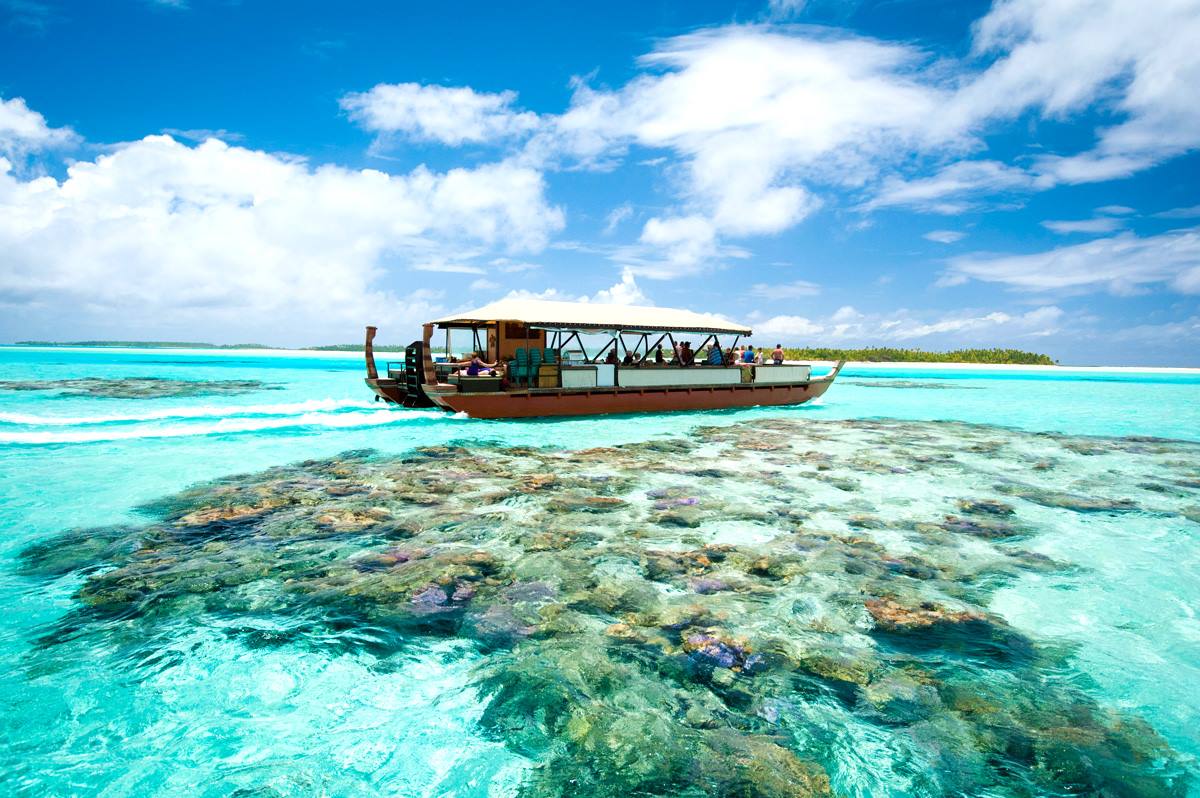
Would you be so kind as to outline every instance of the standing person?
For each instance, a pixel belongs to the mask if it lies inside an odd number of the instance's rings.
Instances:
[[[772,351],[771,355],[774,365],[783,365],[785,354],[781,344],[777,344],[776,348]]]
[[[750,364],[753,364],[755,360],[755,351],[753,345],[750,345],[742,354],[742,362]]]

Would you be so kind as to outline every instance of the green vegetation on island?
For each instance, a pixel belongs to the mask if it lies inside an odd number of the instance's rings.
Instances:
[[[339,344],[337,345],[329,345],[301,347],[301,349],[311,351],[359,352],[364,352],[364,344]],[[398,352],[402,353],[406,350],[406,346],[402,345],[381,345],[377,344],[373,346],[374,352]]]
[[[784,348],[787,360],[841,360],[865,362],[910,362],[1032,365],[1057,365],[1049,355],[1005,348],[983,349],[961,349],[944,352],[931,352],[915,349],[880,347],[849,349],[809,347],[805,348]]]

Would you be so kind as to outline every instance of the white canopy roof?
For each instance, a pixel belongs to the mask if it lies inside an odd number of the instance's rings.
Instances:
[[[688,310],[654,307],[525,299],[503,299],[476,309],[435,320],[438,325],[468,325],[504,321],[522,322],[537,327],[548,327],[575,330],[621,330],[655,332],[677,331],[682,332],[751,334],[751,328],[713,315],[696,313]]]

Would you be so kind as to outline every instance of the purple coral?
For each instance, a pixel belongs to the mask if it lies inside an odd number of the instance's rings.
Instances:
[[[443,609],[449,598],[443,589],[435,585],[431,585],[414,594],[411,599],[411,603],[417,612],[437,612]]]
[[[733,668],[744,658],[745,650],[737,645],[730,644],[714,636],[706,634],[695,634],[688,637],[685,644],[685,648],[695,662],[723,668]]]
[[[700,578],[692,581],[692,589],[699,594],[709,594],[729,590],[730,586],[722,580],[713,578]]]

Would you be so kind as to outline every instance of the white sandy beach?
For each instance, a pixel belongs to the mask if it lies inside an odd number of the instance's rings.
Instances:
[[[846,367],[857,370],[888,369],[940,370],[951,371],[989,371],[1040,372],[1054,373],[1071,372],[1102,373],[1125,373],[1200,374],[1200,367],[1111,366],[1039,365],[964,363],[914,362],[901,361],[885,362],[863,361],[847,361]],[[833,366],[835,361],[810,361],[813,366]],[[801,361],[787,361],[800,363]]]

